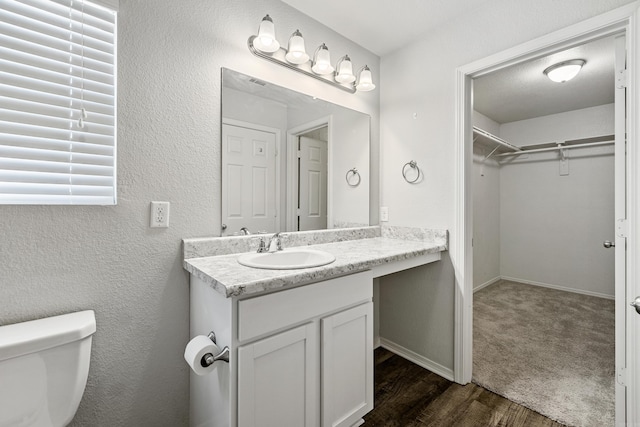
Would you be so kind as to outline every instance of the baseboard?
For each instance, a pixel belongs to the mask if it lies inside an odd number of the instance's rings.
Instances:
[[[424,368],[451,381],[454,381],[454,375],[453,370],[446,367],[412,351],[388,340],[384,338],[379,338],[380,346]]]
[[[539,282],[523,279],[515,278],[511,277],[501,276],[501,279],[520,283],[547,288],[569,292],[586,295],[607,299],[614,300],[616,296],[595,292],[589,291],[573,288],[550,284]]]
[[[381,346],[381,340],[379,336],[375,337],[374,338],[373,345],[374,349],[376,349]]]
[[[500,276],[498,276],[476,287],[474,287],[473,291],[474,293],[497,282],[503,278]]]

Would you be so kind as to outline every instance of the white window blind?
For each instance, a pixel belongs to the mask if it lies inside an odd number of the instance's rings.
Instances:
[[[116,15],[114,11],[84,0],[0,0],[0,204],[54,204],[111,205],[116,203],[116,96],[115,83],[116,61]]]

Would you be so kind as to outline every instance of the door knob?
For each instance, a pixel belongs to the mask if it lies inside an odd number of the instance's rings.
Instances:
[[[634,307],[637,313],[640,314],[640,296],[639,296],[635,298],[635,299],[630,305]]]
[[[606,240],[608,241],[604,241],[603,244],[604,247],[607,248],[615,247],[615,244],[613,242]]]

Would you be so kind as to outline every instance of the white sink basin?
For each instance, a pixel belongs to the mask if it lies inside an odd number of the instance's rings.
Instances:
[[[292,248],[281,251],[262,253],[246,253],[239,256],[237,260],[242,265],[255,268],[268,269],[296,269],[316,267],[326,265],[335,261],[335,256],[327,252],[304,248]]]

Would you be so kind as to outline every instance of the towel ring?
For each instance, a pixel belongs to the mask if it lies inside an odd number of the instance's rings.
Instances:
[[[353,168],[347,171],[345,178],[347,182],[347,184],[351,187],[356,187],[360,184],[361,180],[361,177],[356,167]],[[353,176],[357,176],[357,181],[353,184],[349,179],[350,177],[350,173]]]
[[[420,177],[420,173],[421,173],[416,161],[412,160],[411,161],[406,163],[403,167],[402,172],[403,178],[409,183],[415,183]],[[417,171],[417,175],[415,179],[413,180],[409,180],[406,175],[407,170],[407,166],[409,166]]]

